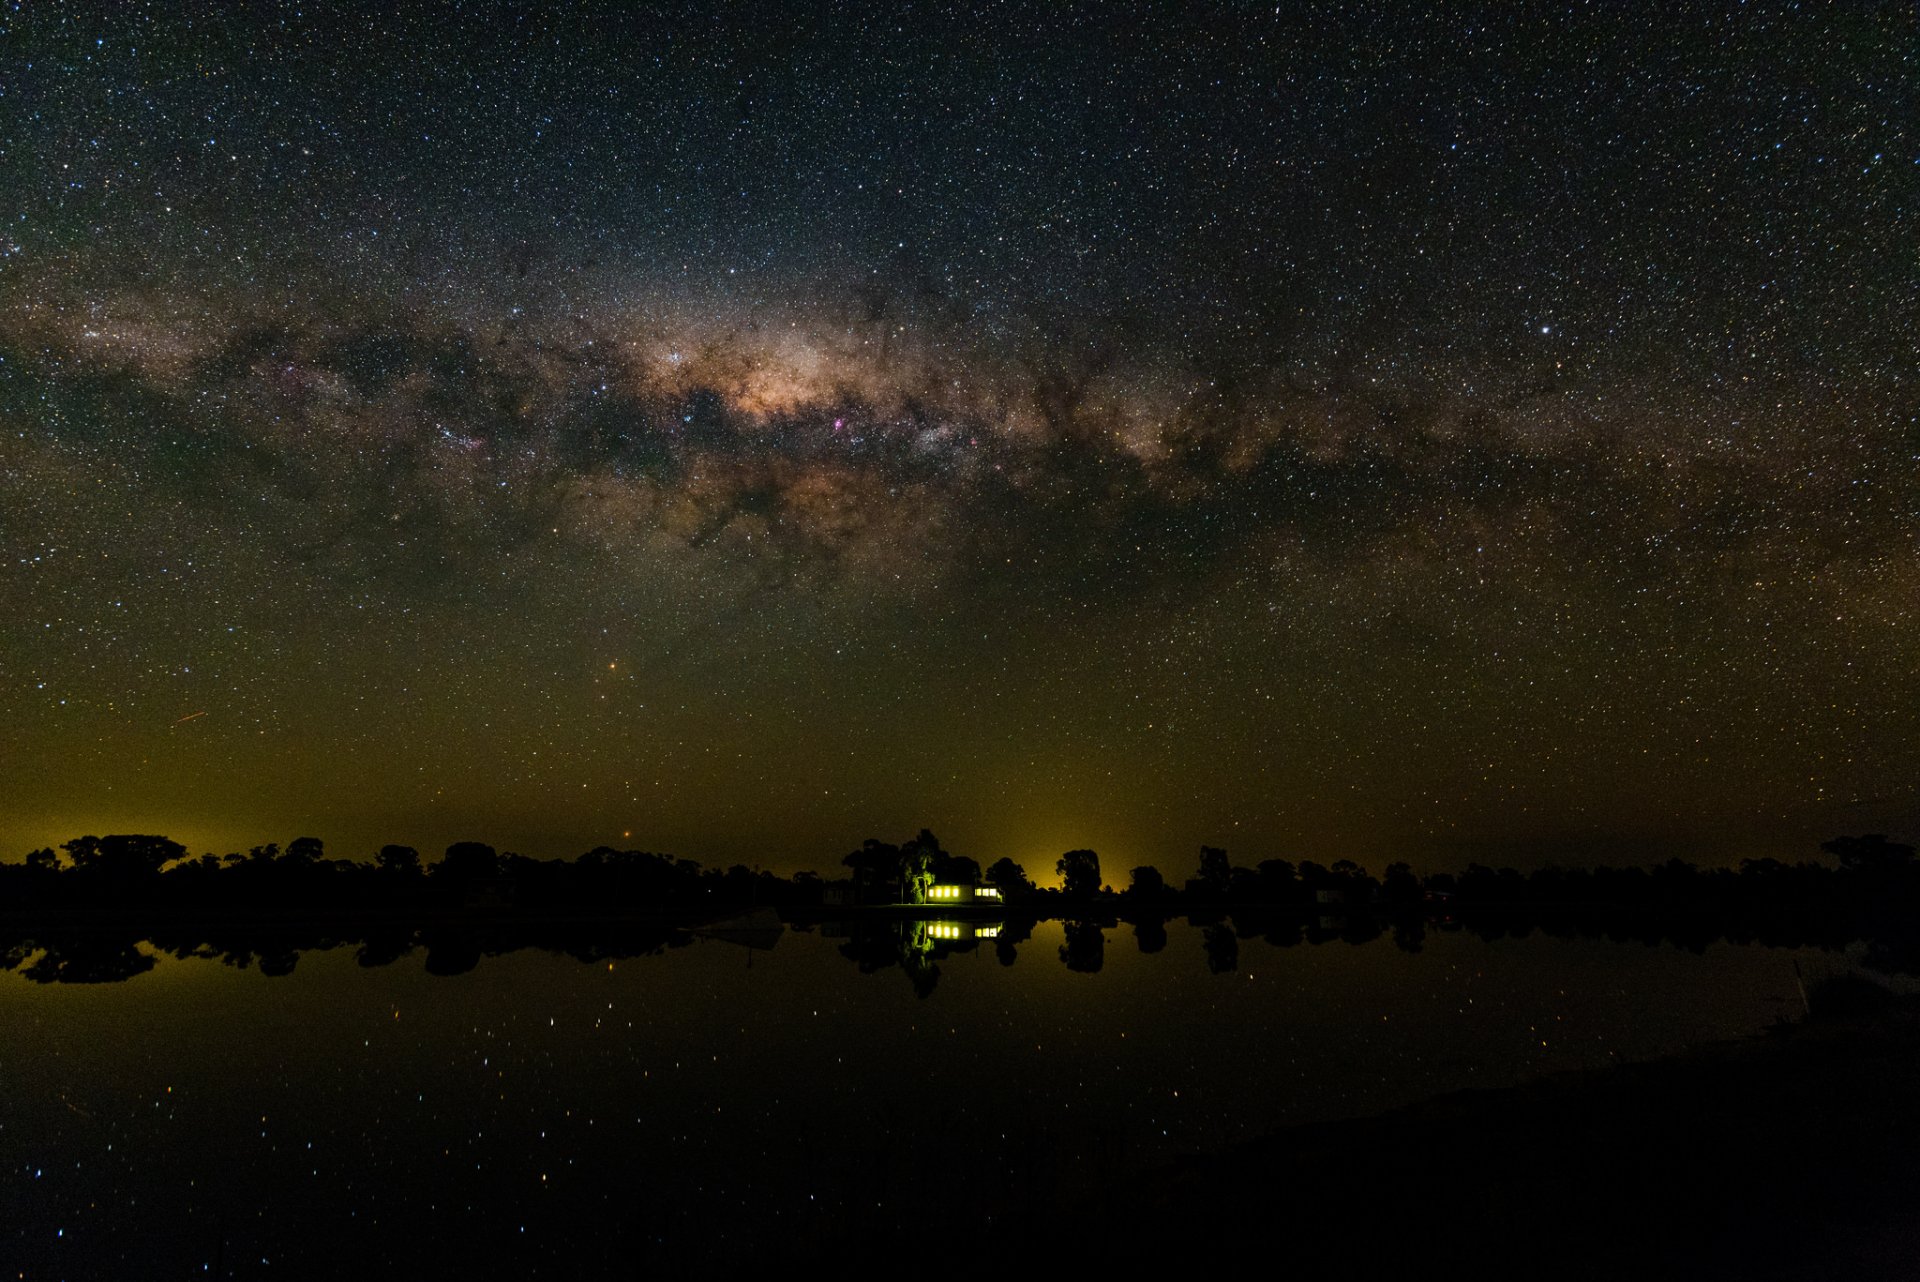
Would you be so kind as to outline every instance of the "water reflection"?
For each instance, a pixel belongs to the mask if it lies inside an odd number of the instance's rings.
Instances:
[[[131,921],[0,925],[0,968],[41,984],[96,984],[126,981],[150,973],[160,957],[206,961],[277,977],[293,974],[305,954],[347,946],[360,968],[380,968],[417,956],[427,975],[464,976],[489,959],[532,950],[593,964],[654,956],[706,939],[739,947],[748,966],[753,953],[771,951],[786,931],[816,932],[837,942],[838,954],[865,975],[898,968],[923,999],[938,990],[942,961],[987,948],[1002,967],[1013,967],[1032,936],[1036,918],[987,914],[943,917],[883,913],[840,917],[762,908],[734,918],[691,924],[655,917],[619,920],[446,918],[416,924],[394,919],[355,924],[299,922],[183,922],[148,928]],[[1468,933],[1487,941],[1545,936],[1676,947],[1698,954],[1716,942],[1754,943],[1777,948],[1864,949],[1872,967],[1886,973],[1913,973],[1920,951],[1907,933],[1888,929],[1868,940],[1789,929],[1721,934],[1692,919],[1532,919],[1511,913],[1298,914],[1259,908],[1230,911],[1196,911],[1182,918],[1153,915],[1059,918],[1062,940],[1054,955],[1068,972],[1097,975],[1105,967],[1107,931],[1127,926],[1141,955],[1158,955],[1169,946],[1168,923],[1181,920],[1196,931],[1209,973],[1229,976],[1243,967],[1242,944],[1251,940],[1275,948],[1370,944],[1386,935],[1401,953],[1419,954],[1432,932]]]
[[[822,1251],[923,1252],[929,1213],[979,1249],[966,1262],[1018,1271],[1020,1245],[1058,1240],[1068,1210],[1093,1224],[1139,1172],[1292,1122],[1353,1117],[1463,1086],[1494,1086],[1752,1030],[1795,1012],[1793,962],[1815,968],[1819,954],[1720,945],[1698,951],[1426,924],[1418,953],[1309,919],[1242,913],[1195,919],[871,915],[673,924],[389,923],[348,932],[301,926],[46,932],[0,944],[0,1017],[9,1031],[0,1060],[10,1090],[0,1167],[45,1178],[1,1181],[0,1253],[33,1276],[114,1276],[139,1257],[143,1276],[630,1276],[664,1269],[723,1276]]]
[[[1097,974],[1103,969],[1105,937],[1102,923],[1094,921],[1068,921],[1063,924],[1064,941],[1058,951],[1059,958],[1069,971],[1087,974]]]

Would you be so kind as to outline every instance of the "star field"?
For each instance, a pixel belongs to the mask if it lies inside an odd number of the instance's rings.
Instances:
[[[497,6],[11,6],[0,40],[0,710],[0,846],[22,850],[89,830],[160,831],[220,849],[315,831],[337,851],[474,837],[549,855],[623,837],[698,858],[821,867],[868,835],[934,826],[955,850],[1042,867],[1074,845],[1173,866],[1203,839],[1258,857],[1613,859],[1807,852],[1809,838],[1918,823],[1920,452],[1913,7],[1871,5],[1693,5],[1658,14],[1558,3],[1420,17],[1401,6],[1180,6],[591,8],[534,17]]]

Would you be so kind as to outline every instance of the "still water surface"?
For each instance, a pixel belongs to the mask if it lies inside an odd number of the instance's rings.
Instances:
[[[609,965],[527,950],[486,960],[466,975],[428,975],[417,954],[368,970],[346,948],[306,954],[290,976],[171,957],[123,984],[39,984],[0,975],[0,1259],[23,1277],[628,1276],[656,1267],[796,1258],[819,1246],[923,1223],[976,1234],[1162,1163],[1294,1123],[1359,1116],[1459,1088],[1499,1086],[1748,1033],[1799,1013],[1796,959],[1810,978],[1841,967],[1835,956],[1719,943],[1698,954],[1663,945],[1430,933],[1418,954],[1378,941],[1286,947],[1241,940],[1235,970],[1215,973],[1197,929],[1173,922],[1163,951],[1141,954],[1131,926],[1110,927],[1097,974],[1061,964],[1062,925],[1043,921],[1007,967],[989,946],[944,957],[936,987],[923,999],[898,967],[861,974],[828,934],[788,930],[770,952],[710,939]]]

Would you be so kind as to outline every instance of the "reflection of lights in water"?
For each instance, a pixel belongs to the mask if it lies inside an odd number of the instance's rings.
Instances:
[[[972,925],[962,922],[925,922],[925,933],[928,938],[942,940],[986,939],[997,938],[1001,928],[997,925]]]

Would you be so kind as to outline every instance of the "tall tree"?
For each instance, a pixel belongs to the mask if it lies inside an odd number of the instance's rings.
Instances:
[[[898,876],[901,847],[869,837],[859,849],[843,857],[842,863],[851,870],[855,884],[865,887],[876,887]]]
[[[903,899],[909,903],[922,903],[926,901],[928,888],[934,880],[933,863],[938,847],[937,843],[928,844],[915,840],[907,843],[901,848],[898,863]]]
[[[1225,898],[1232,890],[1232,868],[1227,851],[1222,848],[1204,845],[1200,849],[1200,864],[1198,878],[1203,893],[1214,898]]]
[[[1061,878],[1063,894],[1072,899],[1090,899],[1098,893],[1101,887],[1101,873],[1099,855],[1089,848],[1065,852],[1056,863],[1056,873]]]

